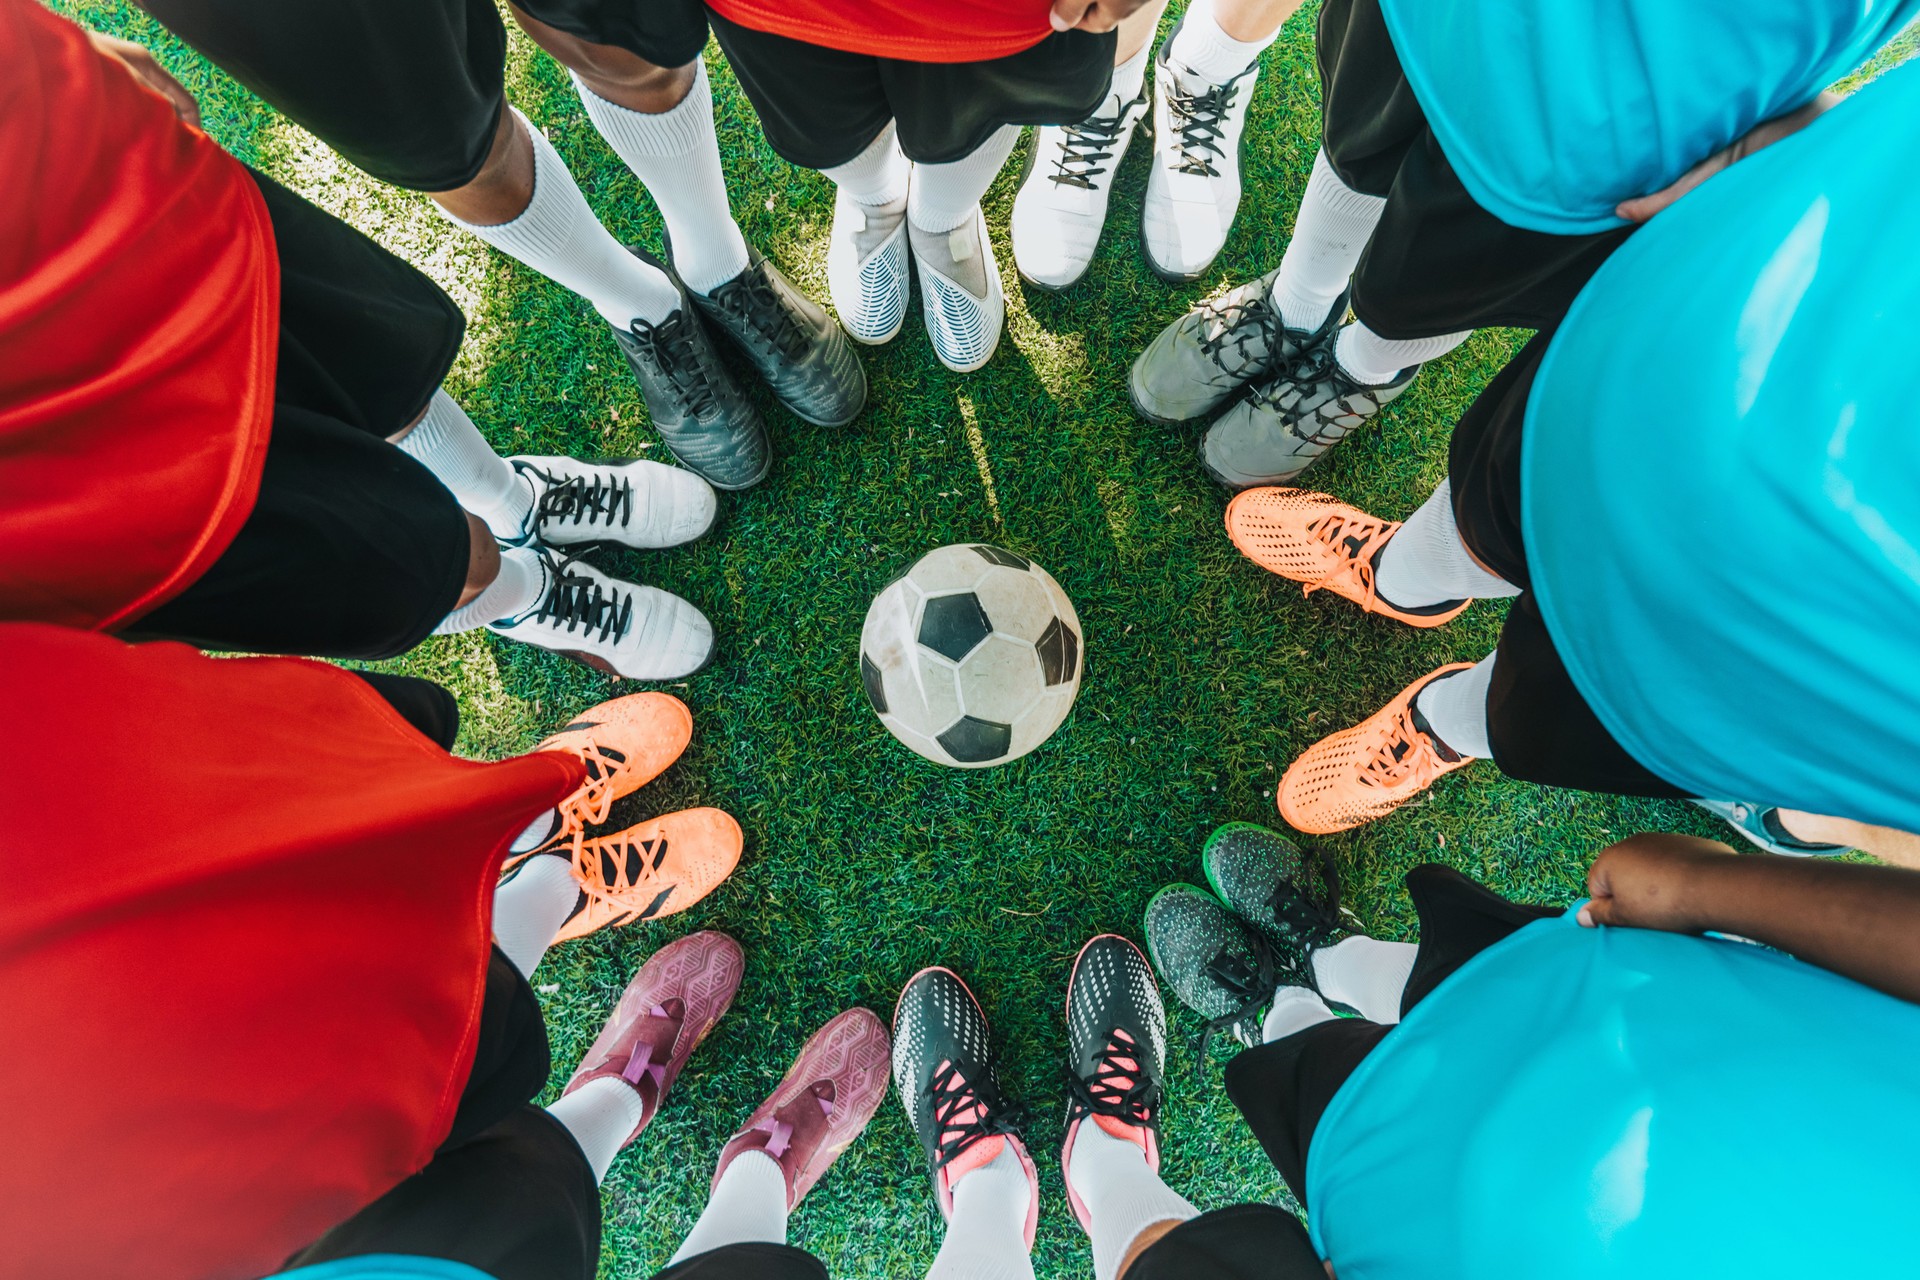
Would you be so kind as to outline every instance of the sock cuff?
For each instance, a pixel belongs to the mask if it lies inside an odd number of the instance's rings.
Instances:
[[[573,188],[576,199],[583,203],[571,174],[551,142],[515,107],[508,107],[528,137],[533,149],[533,184],[528,206],[518,217],[501,224],[475,224],[464,221],[443,208],[437,201],[432,204],[448,221],[523,261],[554,256],[565,249],[573,237],[572,200],[543,198],[542,185],[563,183]]]
[[[435,388],[424,415],[397,443],[401,450],[423,463],[429,453],[448,442],[456,425],[469,420],[460,405],[442,388]]]
[[[1316,155],[1308,184],[1315,187],[1314,196],[1323,206],[1335,213],[1372,219],[1383,209],[1387,198],[1362,193],[1348,186],[1332,166],[1323,147]]]
[[[577,93],[597,129],[612,140],[617,140],[620,151],[658,158],[680,157],[705,148],[713,135],[711,86],[704,62],[696,58],[693,83],[683,100],[662,114],[638,112],[598,96],[574,72],[568,71]]]

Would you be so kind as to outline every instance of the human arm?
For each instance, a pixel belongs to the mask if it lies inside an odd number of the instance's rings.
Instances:
[[[1920,1003],[1920,871],[1810,859],[1735,855],[1725,845],[1678,835],[1640,834],[1603,849],[1588,871],[1589,903],[1579,914],[1580,923],[1659,929],[1684,933],[1721,932],[1758,941],[1903,1000]]]
[[[1615,215],[1632,223],[1644,223],[1715,174],[1802,129],[1841,101],[1841,96],[1825,90],[1805,106],[1757,125],[1732,143],[1694,166],[1664,189],[1617,204]]]
[[[1112,29],[1124,19],[1154,0],[1054,0],[1049,15],[1049,20],[1054,30],[1061,32],[1075,29],[1095,33],[1101,33]]]
[[[184,86],[161,66],[148,49],[136,43],[90,30],[86,33],[95,51],[122,64],[134,78],[166,99],[183,122],[197,127],[202,119],[198,103]]]

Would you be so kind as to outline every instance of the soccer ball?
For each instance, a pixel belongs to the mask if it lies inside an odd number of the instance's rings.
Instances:
[[[1082,667],[1081,630],[1072,604],[1055,580],[1028,558],[994,546],[962,544],[932,550],[879,593],[868,611],[862,635],[860,665],[867,697],[887,729],[914,752],[944,765],[971,769],[1004,763],[1034,750],[1056,730],[1068,714],[1078,689]]]

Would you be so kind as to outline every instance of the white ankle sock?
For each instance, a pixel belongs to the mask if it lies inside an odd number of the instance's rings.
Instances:
[[[1491,758],[1487,708],[1487,701],[1496,654],[1490,654],[1473,667],[1431,682],[1416,696],[1414,706],[1427,721],[1433,735],[1459,755],[1477,758]]]
[[[1091,1117],[1079,1125],[1066,1172],[1076,1194],[1088,1210],[1096,1280],[1116,1280],[1119,1266],[1142,1230],[1162,1222],[1187,1220],[1199,1215],[1197,1209],[1169,1188],[1148,1165],[1141,1147],[1108,1134]]]
[[[908,218],[911,225],[924,232],[940,233],[954,230],[971,219],[974,211],[1004,165],[1020,135],[1021,126],[1003,125],[973,152],[959,160],[942,164],[914,164],[909,193]]]
[[[1344,290],[1385,206],[1385,198],[1361,194],[1343,184],[1321,149],[1316,158],[1279,271],[1270,289],[1270,297],[1287,327],[1313,332],[1324,322],[1334,302]]]
[[[1215,0],[1192,0],[1168,48],[1168,57],[1214,85],[1224,84],[1248,68],[1277,37],[1279,27],[1262,39],[1244,42],[1230,36],[1219,26]]]
[[[1472,335],[1472,330],[1414,340],[1393,340],[1380,337],[1358,321],[1343,327],[1336,340],[1335,359],[1340,368],[1356,381],[1364,384],[1379,385],[1390,381],[1406,368],[1435,359],[1453,349]]]
[[[474,600],[450,613],[435,629],[434,634],[447,635],[473,630],[490,623],[521,614],[538,603],[547,586],[546,569],[537,552],[530,548],[502,550],[499,575]]]
[[[510,844],[509,851],[516,854],[529,852],[547,841],[559,827],[559,814],[557,809],[542,814],[534,819]]]
[[[1108,99],[1104,100],[1099,112],[1107,113],[1116,106],[1130,103],[1140,96],[1145,86],[1145,79],[1154,43],[1150,38],[1133,57],[1115,65]]]
[[[1388,541],[1377,561],[1375,587],[1380,596],[1401,608],[1415,609],[1472,598],[1504,598],[1520,595],[1520,589],[1480,566],[1465,547],[1456,524],[1449,480],[1445,480]]]
[[[667,112],[655,114],[637,112],[598,97],[575,75],[572,80],[594,126],[646,188],[661,211],[671,242],[674,268],[689,289],[705,294],[736,277],[748,267],[747,245],[732,217],[716,138],[710,85],[704,62],[695,61],[695,80],[684,100]]]
[[[912,166],[898,146],[896,126],[890,121],[881,134],[852,160],[821,172],[855,203],[871,207],[886,205],[907,198]]]
[[[588,1159],[597,1182],[602,1182],[610,1165],[644,1115],[644,1105],[639,1093],[622,1079],[602,1077],[563,1097],[547,1108],[548,1113],[566,1127]]]
[[[535,176],[533,194],[527,209],[510,222],[494,225],[471,225],[441,210],[443,215],[479,238],[588,300],[607,321],[625,331],[635,318],[660,323],[680,307],[679,296],[668,276],[628,253],[596,219],[556,150],[515,108],[514,115],[533,144]]]
[[[722,1175],[699,1219],[670,1261],[669,1265],[729,1244],[748,1242],[785,1243],[788,1213],[786,1184],[780,1166],[770,1157],[758,1151],[746,1151],[735,1157]]]
[[[544,855],[530,859],[495,890],[493,926],[494,941],[523,977],[530,977],[579,898],[579,888],[567,859]]]
[[[531,485],[491,448],[463,409],[443,390],[435,390],[424,418],[398,442],[400,448],[426,466],[457,497],[463,508],[484,520],[497,539],[509,542],[522,538],[535,501]]]
[[[1413,944],[1385,941],[1357,935],[1311,953],[1310,960],[1322,997],[1354,1007],[1364,1019],[1384,1025],[1399,1023],[1405,987],[1411,975],[1418,947]]]
[[[1262,1043],[1272,1043],[1323,1022],[1334,1020],[1336,1016],[1317,993],[1307,987],[1282,987],[1278,991],[1262,1026]]]
[[[1034,1271],[1025,1239],[1025,1227],[1032,1191],[1015,1149],[1009,1142],[994,1160],[963,1175],[953,1188],[953,1212],[941,1247],[927,1275],[927,1280],[1033,1280]]]

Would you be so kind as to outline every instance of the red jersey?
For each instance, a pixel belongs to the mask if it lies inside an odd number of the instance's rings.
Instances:
[[[235,537],[255,499],[270,425],[278,321],[278,270],[265,204],[243,167],[113,60],[95,52],[80,29],[31,0],[0,0],[0,167],[13,194],[0,202],[0,619],[44,620],[88,628],[121,625],[170,598],[205,571]]]
[[[1023,52],[1053,34],[1048,17],[1052,0],[709,0],[709,8],[741,26],[833,49],[909,61],[951,63],[984,61]]]
[[[18,622],[0,626],[0,706],[6,707],[0,783],[0,1089],[9,1109],[0,1140],[0,1268],[9,1276],[94,1280],[242,1280],[275,1271],[289,1255],[423,1167],[448,1132],[473,1059],[489,953],[497,871],[512,836],[580,783],[579,760],[550,752],[485,765],[454,758],[412,729],[360,678],[327,664],[296,658],[210,659],[178,643],[132,646],[100,634]]]

